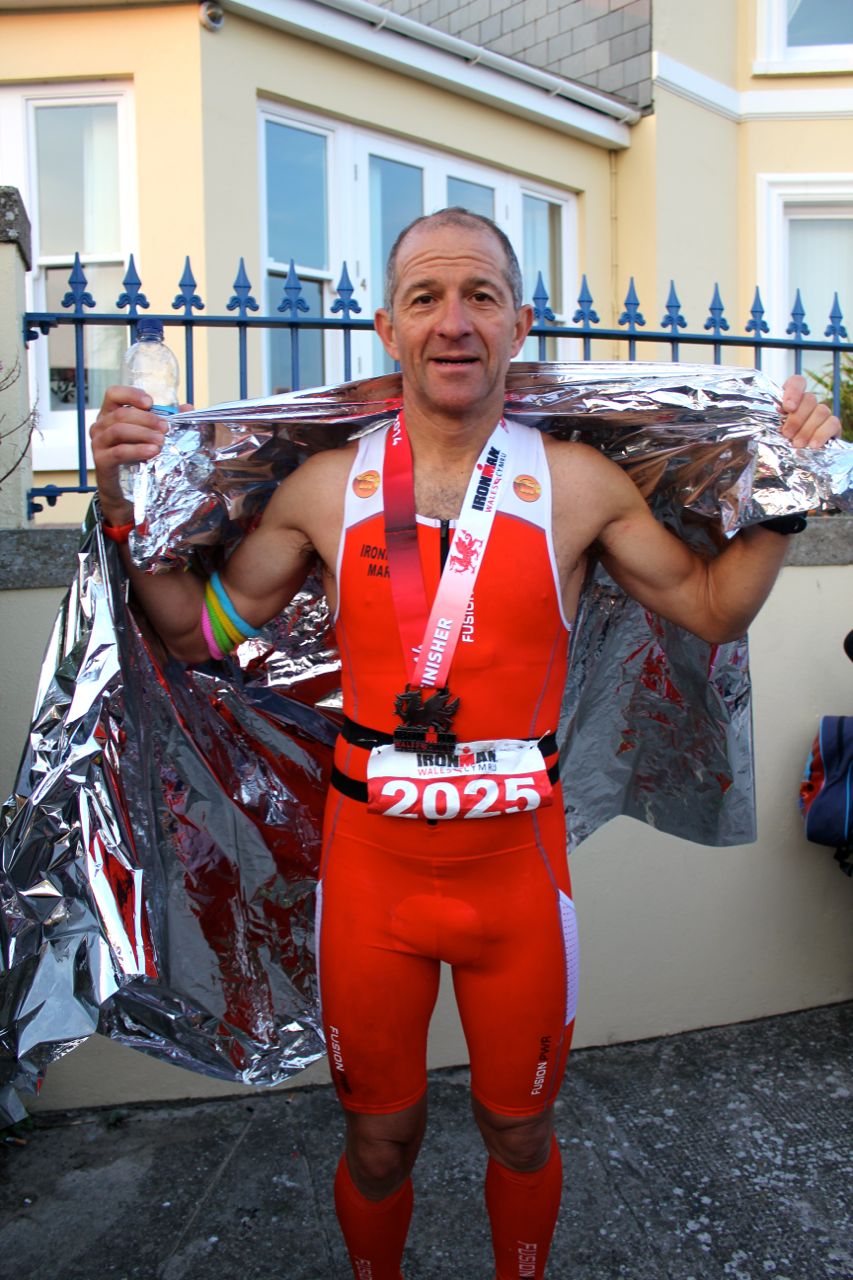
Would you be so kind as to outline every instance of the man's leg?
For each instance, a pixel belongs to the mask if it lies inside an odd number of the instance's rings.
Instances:
[[[553,1128],[552,1109],[531,1117],[510,1117],[490,1111],[473,1098],[474,1114],[489,1155],[485,1187],[485,1197],[490,1220],[496,1264],[496,1280],[520,1280],[523,1276],[539,1280],[543,1275],[560,1204],[562,1185],[562,1164]]]
[[[491,857],[487,874],[479,874],[468,896],[484,922],[483,945],[454,967],[454,985],[470,1053],[474,1113],[490,1156],[486,1181],[486,1201],[492,1228],[497,1280],[542,1280],[558,1211],[562,1185],[561,1157],[553,1134],[552,1107],[560,1086],[572,1036],[577,975],[577,956],[574,914],[563,840],[562,809],[555,806],[530,822],[531,841]]]
[[[324,1028],[334,1083],[347,1120],[347,1143],[335,1180],[336,1208],[356,1280],[399,1280],[401,1260],[412,1208],[411,1173],[423,1135],[426,1118],[426,1034],[439,987],[439,961],[423,954],[422,939],[412,937],[407,927],[405,905],[424,890],[419,868],[377,842],[398,832],[393,823],[374,817],[367,820],[362,807],[347,801],[350,812],[327,842],[327,855],[318,900],[318,952]]]
[[[357,1280],[399,1280],[401,1261],[411,1216],[413,1197],[410,1175],[422,1141],[426,1120],[426,1097],[407,1110],[387,1115],[370,1115],[346,1112],[347,1136],[346,1149],[339,1164],[335,1182],[336,1210]]]

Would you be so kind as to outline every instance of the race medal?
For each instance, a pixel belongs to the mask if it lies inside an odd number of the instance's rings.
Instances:
[[[377,746],[371,752],[367,763],[368,811],[385,817],[418,818],[431,821],[486,818],[529,812],[553,803],[552,787],[539,744],[522,740],[464,742],[451,751],[436,749],[397,751],[393,745]]]
[[[413,751],[436,750],[443,752],[453,752],[457,742],[456,736],[451,730],[451,723],[459,705],[459,698],[454,699],[446,685],[438,689],[414,688],[407,683],[405,691],[395,697],[395,714],[404,722],[394,732],[394,748],[399,751]]]

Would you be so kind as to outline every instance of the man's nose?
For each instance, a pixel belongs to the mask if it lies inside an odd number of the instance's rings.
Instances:
[[[467,308],[462,297],[448,296],[444,300],[438,319],[438,331],[442,336],[456,338],[464,335],[470,331],[471,325]]]

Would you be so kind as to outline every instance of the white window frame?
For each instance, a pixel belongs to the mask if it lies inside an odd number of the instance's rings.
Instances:
[[[790,321],[795,291],[800,282],[790,280],[788,230],[791,211],[810,209],[818,216],[832,217],[834,213],[845,213],[853,204],[853,173],[819,174],[778,174],[766,173],[757,175],[757,254],[756,259],[757,275],[771,336],[783,337]],[[769,376],[781,383],[787,375],[786,352],[768,349],[763,352],[763,367]],[[805,318],[814,340],[821,336],[828,322],[831,299],[827,299],[826,314],[808,313]],[[847,322],[853,319],[853,315],[846,315]]]
[[[341,141],[338,130],[327,118],[301,111],[296,111],[265,101],[260,104],[258,119],[258,172],[260,176],[260,202],[261,220],[260,239],[263,268],[263,296],[265,300],[268,274],[274,272],[287,274],[290,265],[273,258],[270,253],[267,209],[266,122],[270,121],[324,137],[326,144],[326,168],[328,256],[329,267],[324,270],[294,260],[294,268],[301,282],[321,284],[322,315],[328,314],[339,278],[340,264],[345,256],[341,251],[341,202],[334,199],[334,179],[341,161]],[[324,369],[329,383],[343,380],[343,357],[340,336],[334,331],[324,330],[323,335]],[[264,341],[262,349],[262,379],[265,387],[270,385],[270,346]]]
[[[324,313],[328,313],[330,299],[336,288],[342,263],[345,259],[356,297],[367,316],[373,291],[370,256],[369,195],[369,157],[371,152],[424,170],[424,209],[426,213],[445,207],[447,173],[495,189],[495,219],[519,251],[523,242],[522,197],[527,193],[561,206],[562,287],[564,314],[571,314],[573,300],[570,292],[578,280],[577,197],[572,191],[530,181],[510,171],[492,168],[454,153],[410,142],[391,135],[266,101],[259,102],[259,149],[261,240],[265,277],[268,271],[286,266],[269,258],[266,219],[266,177],[264,133],[266,119],[322,134],[327,138],[329,246],[330,271],[323,273],[304,265],[305,280],[326,279],[329,293],[324,293]],[[324,352],[327,382],[343,379],[343,351],[339,333],[326,332]],[[354,333],[352,344],[352,378],[368,376],[372,368],[370,349],[373,335]],[[269,384],[269,352],[264,343],[264,384]],[[296,262],[295,267],[302,280],[304,272]]]
[[[789,46],[787,42],[787,0],[757,0],[757,40],[756,59],[753,64],[753,73],[757,75],[802,74],[821,74],[853,71],[853,44],[843,44],[800,46]]]
[[[46,311],[45,285],[47,268],[68,266],[69,276],[73,265],[73,249],[69,256],[48,256],[39,254],[38,188],[35,143],[35,109],[40,106],[71,106],[113,104],[117,106],[119,219],[119,242],[102,255],[80,255],[83,268],[88,264],[124,266],[138,241],[138,217],[134,101],[132,86],[124,81],[108,85],[72,82],[47,85],[0,86],[0,168],[5,180],[19,189],[32,226],[33,266],[26,283],[26,306],[29,311]],[[28,372],[32,399],[38,411],[38,428],[32,439],[32,464],[36,471],[76,471],[79,464],[76,409],[50,410],[48,338],[41,336],[29,347]],[[114,310],[115,298],[98,298],[97,310]],[[96,419],[97,408],[86,410],[87,427]],[[91,466],[91,451],[87,441],[87,460]],[[141,275],[138,253],[135,259]]]

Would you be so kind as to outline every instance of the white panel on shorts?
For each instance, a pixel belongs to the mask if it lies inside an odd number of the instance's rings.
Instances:
[[[320,952],[322,917],[323,893],[323,881],[319,880],[316,887],[315,898],[315,918],[314,927],[315,961],[317,979],[318,1001],[320,1006],[321,1018],[320,1031],[323,1035],[322,1014],[322,986],[320,964]]]
[[[566,1009],[565,1020],[566,1026],[575,1018],[578,994],[579,958],[579,949],[576,914],[573,900],[560,889],[559,900],[566,969]]]

